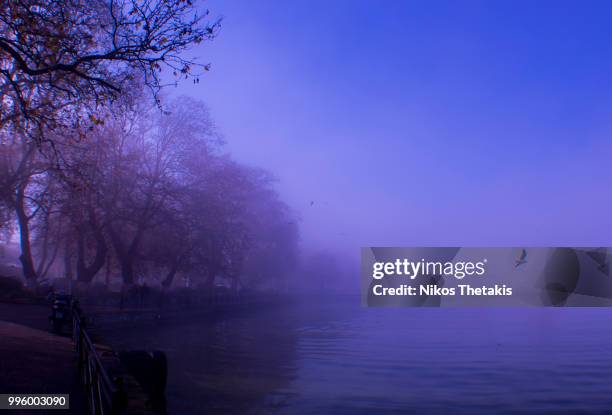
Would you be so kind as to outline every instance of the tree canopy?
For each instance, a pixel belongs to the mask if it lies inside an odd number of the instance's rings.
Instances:
[[[297,263],[298,230],[295,216],[274,191],[274,179],[267,171],[239,164],[223,151],[223,142],[204,104],[191,98],[181,97],[170,101],[166,113],[140,100],[136,106],[117,106],[81,141],[63,137],[57,141],[72,143],[62,148],[63,165],[59,167],[32,142],[13,137],[0,147],[0,171],[6,172],[0,197],[0,211],[13,218],[21,241],[21,260],[24,278],[33,283],[53,272],[87,284],[104,275],[115,277],[127,285],[143,282],[170,288],[178,274],[211,288],[217,281],[224,281],[235,289],[242,287],[277,286]]]
[[[195,76],[208,69],[208,65],[185,57],[185,52],[190,46],[214,38],[220,26],[220,20],[209,20],[208,10],[199,13],[191,0],[51,0],[43,2],[36,0],[8,0],[0,2],[0,129],[14,124],[29,137],[39,141],[58,127],[78,128],[98,121],[97,108],[116,99],[134,82],[146,84],[157,103],[164,70],[176,78]]]

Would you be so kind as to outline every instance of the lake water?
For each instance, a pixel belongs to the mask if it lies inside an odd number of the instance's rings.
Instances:
[[[550,308],[516,309],[361,309],[356,298],[313,305],[298,304],[279,310],[259,312],[220,321],[155,326],[103,333],[104,337],[117,349],[158,349],[166,352],[169,360],[168,405],[171,414],[493,414],[547,414],[612,413],[612,309],[554,309]]]

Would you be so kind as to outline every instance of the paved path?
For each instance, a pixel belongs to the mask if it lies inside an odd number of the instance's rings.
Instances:
[[[70,411],[57,410],[13,411],[1,411],[2,415],[11,413],[22,414],[34,414],[41,415],[47,413],[55,415],[68,414],[86,415],[87,411],[80,386],[77,378],[74,348],[70,338],[52,334],[46,331],[7,321],[0,321],[0,393],[70,393]],[[19,310],[28,311],[27,319],[35,321],[45,321],[48,309],[43,307],[37,308],[26,307],[22,308],[18,305],[0,307],[3,311],[12,310],[11,315],[0,313],[0,319],[19,319]],[[36,310],[40,312],[38,316]]]
[[[48,317],[50,313],[50,309],[49,305],[23,304],[0,302],[0,321],[5,321],[15,323],[44,331],[49,329],[49,325]]]

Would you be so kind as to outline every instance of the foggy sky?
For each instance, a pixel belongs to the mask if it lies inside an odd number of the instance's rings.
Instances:
[[[224,16],[223,28],[215,42],[202,44],[192,54],[212,63],[212,70],[196,86],[186,82],[172,92],[203,98],[228,142],[228,148],[238,160],[270,169],[279,179],[278,188],[286,201],[300,214],[303,244],[356,254],[359,246],[426,245],[610,245],[612,191],[611,146],[612,100],[612,32],[609,28],[612,3],[544,2],[288,1],[218,1],[204,2],[214,16]]]

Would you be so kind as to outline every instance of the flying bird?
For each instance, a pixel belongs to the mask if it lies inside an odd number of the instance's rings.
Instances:
[[[524,249],[522,249],[520,254],[516,261],[515,262],[515,268],[527,262],[526,257],[527,259],[527,251]]]
[[[609,274],[609,263],[607,255],[607,248],[599,248],[586,252],[586,253],[597,265],[599,271],[605,274]]]
[[[599,271],[605,274],[609,274],[609,263],[607,262],[604,263],[599,265],[598,268]]]

